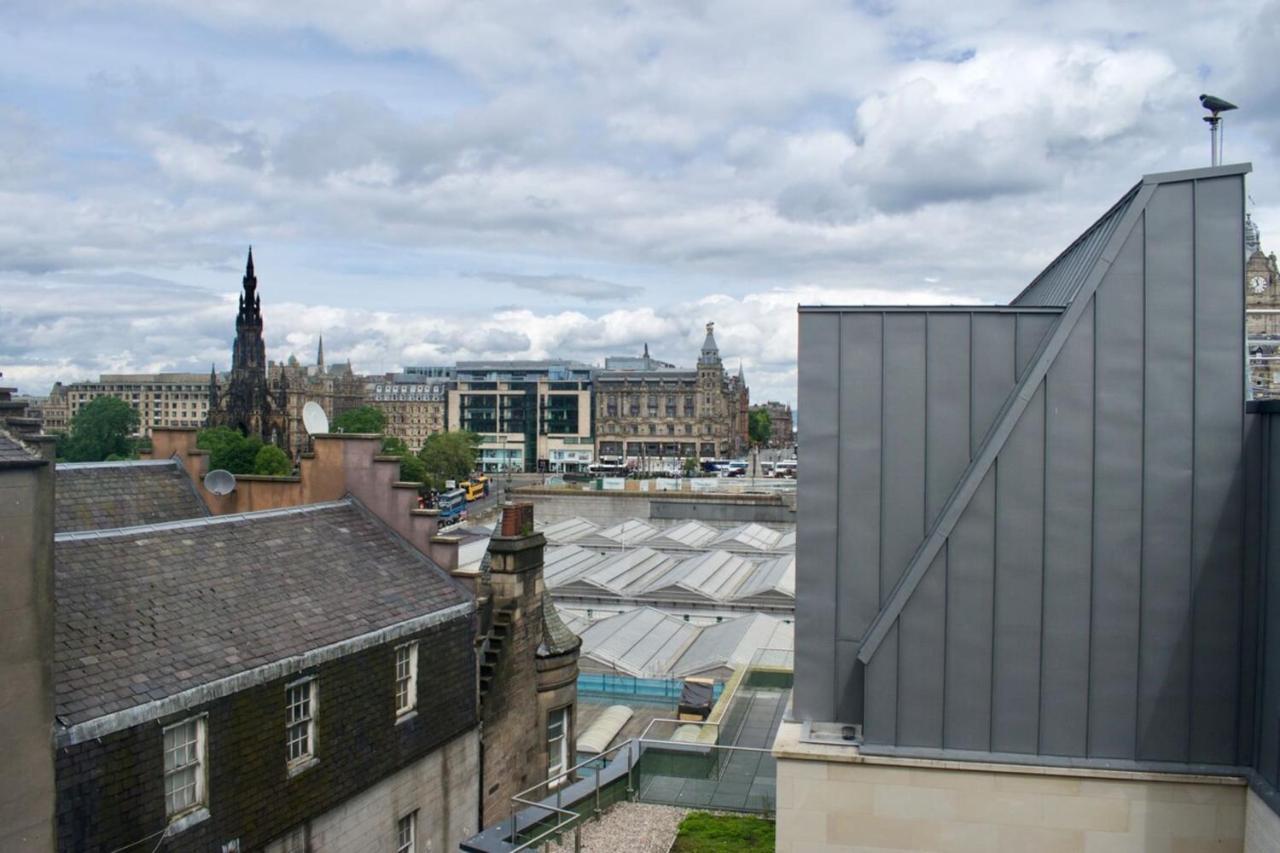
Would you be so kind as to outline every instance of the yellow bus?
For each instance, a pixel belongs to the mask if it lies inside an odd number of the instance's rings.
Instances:
[[[459,484],[465,491],[467,502],[473,501],[485,496],[488,491],[489,477],[481,475]]]

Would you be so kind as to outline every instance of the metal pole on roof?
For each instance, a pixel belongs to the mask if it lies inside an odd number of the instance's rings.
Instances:
[[[1221,165],[1222,148],[1221,143],[1221,118],[1220,113],[1237,109],[1236,105],[1224,99],[1208,94],[1200,94],[1199,99],[1203,107],[1212,113],[1202,119],[1209,124],[1211,136],[1211,166]]]

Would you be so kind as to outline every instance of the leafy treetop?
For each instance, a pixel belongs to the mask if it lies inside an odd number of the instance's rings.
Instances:
[[[336,417],[329,427],[332,432],[368,434],[380,434],[384,432],[386,421],[384,413],[376,407],[368,405],[346,411]]]
[[[140,419],[137,411],[125,401],[115,397],[101,396],[89,402],[73,417],[68,435],[59,455],[68,462],[92,462],[113,459],[136,458],[136,448],[133,436],[139,428]]]
[[[767,409],[757,408],[749,411],[748,430],[749,439],[752,443],[758,446],[766,444],[771,436],[772,425]]]

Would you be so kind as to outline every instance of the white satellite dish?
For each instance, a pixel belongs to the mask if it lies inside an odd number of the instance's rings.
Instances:
[[[304,406],[302,412],[302,419],[305,428],[309,435],[325,434],[329,432],[329,421],[322,407],[314,401],[309,401]]]
[[[236,479],[232,473],[223,469],[215,469],[206,474],[203,481],[204,486],[210,493],[220,496],[231,493],[236,488]]]

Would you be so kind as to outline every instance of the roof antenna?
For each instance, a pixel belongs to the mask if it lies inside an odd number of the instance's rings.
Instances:
[[[1219,113],[1237,109],[1236,105],[1216,96],[1205,94],[1200,94],[1199,99],[1203,107],[1211,112],[1211,116],[1207,116],[1202,119],[1209,124],[1211,135],[1211,166],[1221,166],[1222,144],[1221,118]]]

